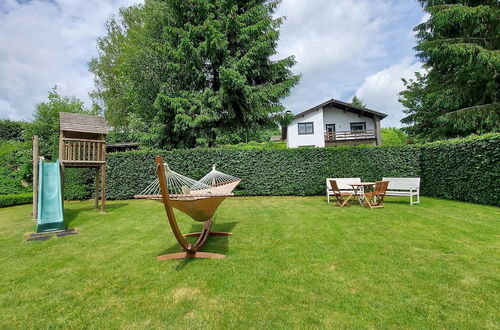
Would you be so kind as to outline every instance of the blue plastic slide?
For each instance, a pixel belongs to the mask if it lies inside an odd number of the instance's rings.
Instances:
[[[64,221],[64,217],[60,163],[58,159],[55,163],[45,162],[41,160],[39,162],[39,175],[38,198],[38,217],[36,229],[37,233],[61,230],[65,230]]]

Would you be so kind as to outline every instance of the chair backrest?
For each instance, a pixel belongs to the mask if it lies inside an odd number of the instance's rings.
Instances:
[[[377,194],[385,194],[387,190],[389,183],[389,181],[376,181],[375,187],[374,189],[374,193]]]
[[[330,188],[331,190],[335,192],[339,192],[340,190],[339,188],[336,180],[329,180]]]
[[[338,189],[341,190],[352,190],[353,188],[348,184],[357,183],[361,183],[361,178],[328,178],[326,181],[328,187],[333,190],[331,186],[330,185],[330,180],[335,180],[338,186]]]
[[[393,178],[385,177],[381,179],[383,180],[381,181],[389,181],[388,191],[389,190],[403,190],[416,189],[418,190],[420,186],[420,178],[408,178],[404,177],[400,178]]]

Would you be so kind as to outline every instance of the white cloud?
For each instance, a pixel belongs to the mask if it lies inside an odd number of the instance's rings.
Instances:
[[[322,0],[284,0],[275,16],[287,16],[286,20],[282,27],[278,58],[294,54],[298,62],[293,72],[304,74],[302,80],[289,97],[284,102],[285,106],[295,114],[332,98],[347,100],[363,83],[367,77],[414,54],[412,47],[416,44],[410,30],[421,21],[423,12],[415,0],[338,0],[334,1]]]
[[[409,79],[414,77],[414,73],[423,71],[420,61],[415,63],[411,58],[404,58],[401,62],[393,65],[367,77],[361,87],[357,90],[355,94],[362,99],[368,108],[376,109],[389,115],[382,122],[382,126],[387,127],[401,127],[400,121],[404,116],[403,111],[403,106],[398,102],[399,92],[403,90],[404,86],[401,78]]]
[[[15,110],[10,103],[7,102],[3,100],[0,100],[0,113],[2,113],[6,119],[14,120],[17,119]]]
[[[0,118],[29,119],[36,104],[46,100],[48,92],[54,85],[58,85],[59,92],[64,95],[73,95],[88,103],[88,93],[93,87],[93,75],[87,71],[87,62],[97,54],[96,39],[105,34],[105,23],[110,14],[116,14],[119,8],[137,2],[132,0],[98,0],[76,1],[67,0],[53,1],[38,0],[19,2],[12,0],[0,0]]]
[[[293,71],[303,74],[303,79],[284,103],[292,112],[299,112],[333,97],[346,101],[362,85],[366,78],[414,54],[414,40],[409,31],[422,20],[423,13],[416,0],[284,0],[276,15],[288,17],[282,27],[278,58],[294,54],[299,62]],[[96,39],[105,34],[105,23],[110,14],[118,12],[118,8],[143,1],[139,0],[34,0],[28,1],[0,0],[0,118],[29,119],[36,104],[46,100],[48,91],[57,83],[61,94],[75,96],[88,102],[88,94],[93,88],[93,77],[87,68],[87,62],[96,55]]]

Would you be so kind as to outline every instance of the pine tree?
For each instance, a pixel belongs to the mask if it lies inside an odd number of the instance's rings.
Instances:
[[[473,133],[482,133],[500,130],[500,105],[499,101],[500,79],[500,55],[499,51],[500,41],[500,6],[497,0],[418,0],[431,16],[428,21],[419,25],[415,29],[418,38],[417,55],[425,65],[427,72],[419,75],[413,80],[405,81],[406,90],[401,93],[400,101],[405,107],[406,116],[401,122],[410,125],[407,130],[411,135],[426,140],[463,136]]]
[[[361,98],[360,98],[355,95],[356,96],[353,96],[351,100],[351,104],[352,104],[359,107],[366,108],[366,106]]]
[[[110,25],[106,42],[100,44],[101,57],[93,61],[91,68],[96,75],[101,88],[100,95],[110,94],[100,98],[107,107],[112,106],[114,100],[119,99],[127,112],[139,113],[146,122],[151,122],[159,147],[192,147],[198,145],[213,145],[220,135],[249,131],[270,125],[273,114],[284,111],[281,101],[298,81],[299,76],[292,74],[290,69],[295,63],[293,56],[274,61],[282,18],[273,18],[272,14],[281,1],[257,0],[248,1],[228,0],[149,0],[139,10],[127,13],[134,19],[122,14],[122,21]],[[118,75],[119,79],[111,77],[112,84],[107,82],[108,73],[103,74],[98,70],[109,56],[108,52],[101,44],[118,51],[108,66],[108,71]],[[112,36],[117,30],[119,35],[113,41]],[[116,112],[114,108],[107,108],[107,112]]]

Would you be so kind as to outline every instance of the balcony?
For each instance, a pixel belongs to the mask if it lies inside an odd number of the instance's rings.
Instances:
[[[70,138],[61,138],[60,154],[59,156],[61,161],[64,165],[72,167],[73,166],[77,167],[82,166],[99,166],[105,163],[106,145],[105,140],[78,139]]]
[[[358,130],[356,131],[341,131],[330,133],[325,131],[325,142],[350,141],[357,140],[367,140],[376,139],[377,135],[375,130]]]

